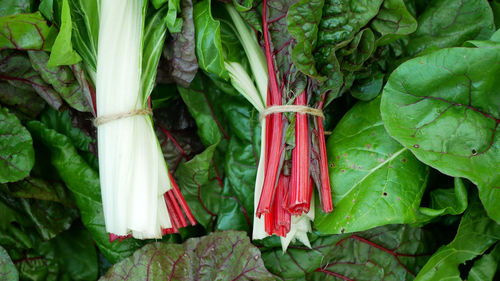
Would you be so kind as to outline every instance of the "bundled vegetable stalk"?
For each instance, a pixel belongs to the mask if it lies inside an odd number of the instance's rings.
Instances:
[[[290,54],[280,55],[281,50],[293,47],[293,38],[286,42],[273,42],[270,33],[270,24],[267,1],[263,1],[263,19],[262,19],[264,55],[254,36],[233,7],[227,6],[230,15],[235,25],[240,40],[246,53],[259,90],[255,89],[251,78],[237,62],[225,62],[233,84],[260,112],[262,130],[261,155],[257,175],[255,195],[255,212],[253,238],[260,239],[273,234],[283,237],[282,244],[285,249],[292,239],[297,238],[307,245],[309,244],[306,233],[310,230],[310,220],[314,219],[313,185],[317,187],[323,212],[331,212],[333,208],[326,153],[326,149],[321,109],[324,103],[325,93],[319,94],[317,83],[298,71],[291,60]],[[276,17],[272,22],[277,30],[286,17]],[[261,76],[268,72],[267,78]]]
[[[122,238],[131,235],[138,239],[158,238],[167,233],[177,232],[179,228],[188,226],[185,215],[193,226],[196,222],[177,186],[167,169],[160,146],[154,132],[151,111],[148,105],[148,97],[151,91],[144,91],[143,84],[152,82],[142,80],[143,62],[144,28],[147,0],[108,0],[101,3],[96,84],[97,117],[94,123],[98,126],[99,167],[106,229],[112,234],[111,239]],[[155,70],[158,63],[158,57],[153,62]],[[166,31],[164,29],[160,43],[164,40]],[[149,79],[155,79],[152,74]]]

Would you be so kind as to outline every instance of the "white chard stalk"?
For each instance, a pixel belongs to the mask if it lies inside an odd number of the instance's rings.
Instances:
[[[106,231],[119,236],[131,235],[139,239],[161,238],[163,229],[172,227],[169,215],[163,195],[172,188],[164,158],[153,128],[152,119],[150,115],[136,115],[129,117],[121,118],[99,125],[98,130],[98,143],[100,176]],[[96,82],[97,117],[111,116],[143,109],[147,103],[141,91],[142,44],[144,23],[143,12],[145,0],[102,0],[101,5]]]

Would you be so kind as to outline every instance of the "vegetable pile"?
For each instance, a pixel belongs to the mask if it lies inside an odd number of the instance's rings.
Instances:
[[[184,0],[7,0],[0,2],[0,252],[0,277],[6,280],[196,280],[200,279],[239,280],[497,280],[500,275],[500,138],[497,132],[500,122],[500,2],[483,0],[293,0],[235,1]]]

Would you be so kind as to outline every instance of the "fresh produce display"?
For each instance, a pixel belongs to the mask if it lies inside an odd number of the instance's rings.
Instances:
[[[500,102],[500,2],[483,0],[292,0],[233,0],[3,0],[0,5],[0,275],[2,280],[491,280],[500,278]]]

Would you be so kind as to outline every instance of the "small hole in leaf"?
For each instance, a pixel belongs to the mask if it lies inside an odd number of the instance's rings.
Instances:
[[[388,196],[388,193],[387,192],[383,192],[383,196],[386,197]]]
[[[330,165],[331,168],[334,168],[335,166],[334,162],[333,161]]]
[[[401,160],[404,164],[407,160],[406,158],[402,158]]]
[[[346,232],[344,231],[346,231],[344,227],[342,227],[340,231],[342,234]]]
[[[418,148],[421,147],[417,144],[413,145],[414,148]]]
[[[477,150],[476,149],[472,149],[471,151],[472,155],[477,155]]]

